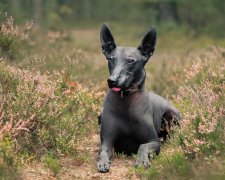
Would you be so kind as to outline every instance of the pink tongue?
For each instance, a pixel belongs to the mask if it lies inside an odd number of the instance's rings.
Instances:
[[[115,92],[117,92],[121,91],[121,88],[114,87],[111,89]]]

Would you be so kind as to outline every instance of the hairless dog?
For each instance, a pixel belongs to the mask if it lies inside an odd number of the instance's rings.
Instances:
[[[97,161],[97,167],[99,172],[109,172],[113,151],[130,155],[137,152],[137,157],[136,166],[140,166],[149,167],[151,156],[154,153],[158,155],[160,151],[160,137],[166,138],[165,137],[167,133],[165,129],[166,123],[170,125],[171,122],[178,122],[180,118],[180,114],[178,110],[164,98],[153,93],[149,93],[145,88],[145,82],[146,74],[144,68],[145,65],[153,54],[155,49],[157,32],[155,28],[151,28],[144,37],[140,44],[137,48],[133,47],[117,47],[113,37],[108,26],[103,24],[100,34],[100,39],[103,53],[108,61],[108,67],[110,75],[107,81],[109,88],[107,95],[104,102],[104,106],[100,116],[101,129],[100,134],[101,143],[98,154]]]

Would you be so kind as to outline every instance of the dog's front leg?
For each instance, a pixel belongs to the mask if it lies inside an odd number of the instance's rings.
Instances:
[[[158,155],[160,151],[160,145],[158,141],[156,140],[152,141],[148,143],[142,144],[139,146],[137,157],[137,160],[135,164],[136,167],[144,166],[146,168],[150,167],[151,163],[150,165],[150,160],[148,159],[150,159],[155,155],[153,154],[157,154]]]
[[[105,141],[101,142],[101,144],[98,155],[97,160],[97,167],[99,172],[105,173],[109,171],[111,162],[112,152],[112,147],[113,149],[112,143],[108,141],[107,143],[107,141],[103,142]]]

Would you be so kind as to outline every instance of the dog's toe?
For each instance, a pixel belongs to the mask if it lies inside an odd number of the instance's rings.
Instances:
[[[139,159],[141,160],[137,160],[135,164],[136,169],[137,168],[140,167],[149,168],[151,165],[150,161],[147,159]]]
[[[97,165],[98,171],[102,173],[106,173],[109,172],[110,167],[110,163],[106,162],[98,162]]]

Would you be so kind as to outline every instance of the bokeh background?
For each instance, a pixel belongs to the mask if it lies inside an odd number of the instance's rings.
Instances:
[[[159,27],[160,31],[180,31],[182,30],[188,34],[198,36],[205,34],[219,38],[224,37],[224,20],[225,2],[222,0],[200,0],[198,1],[192,0],[125,0],[121,1],[117,0],[113,1],[107,0],[103,1],[99,0],[72,0],[74,1],[66,0],[51,0],[47,1],[41,0],[1,0],[1,12],[7,12],[14,17],[17,23],[23,23],[27,20],[33,19],[35,21],[35,25],[55,29],[59,29],[65,27],[71,28],[94,27],[98,26],[103,22],[115,23],[124,26],[142,26],[147,27],[153,24]]]

